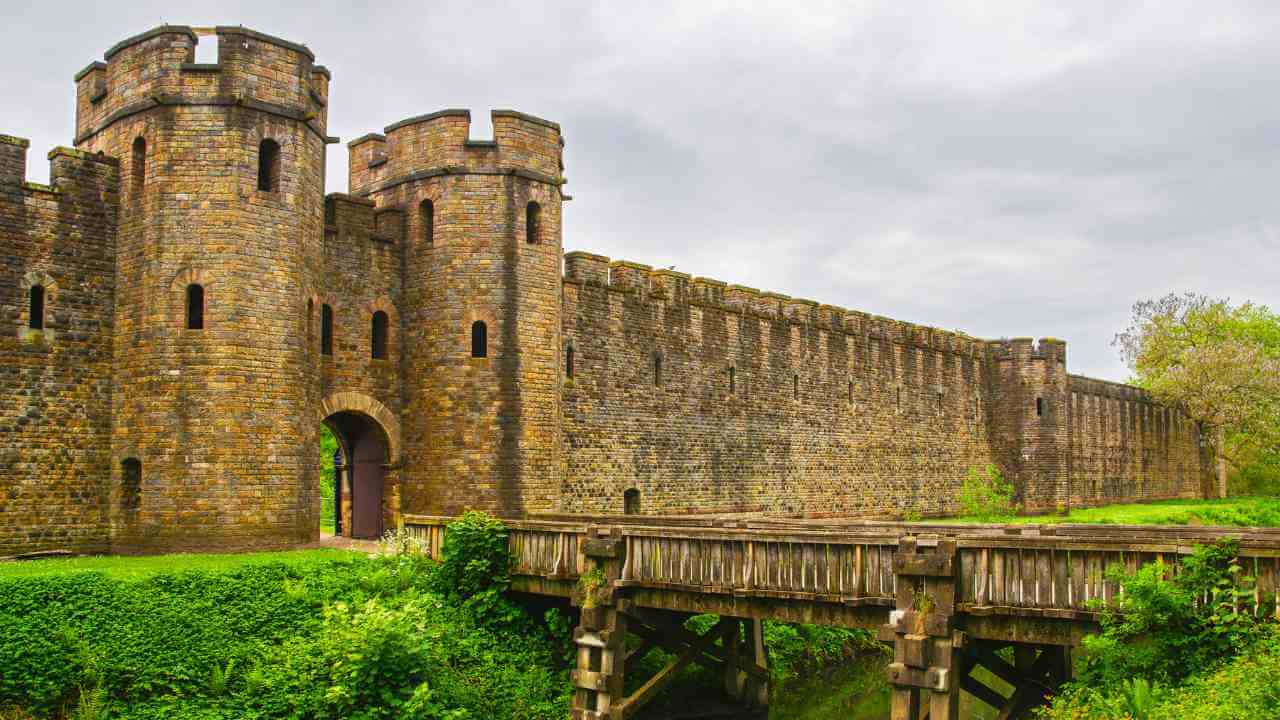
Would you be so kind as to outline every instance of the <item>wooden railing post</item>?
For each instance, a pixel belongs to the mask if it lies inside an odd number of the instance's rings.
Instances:
[[[898,549],[893,559],[893,568],[896,579],[896,608],[891,614],[889,623],[881,630],[881,639],[894,642],[894,660],[886,671],[892,688],[892,720],[916,720],[927,706],[930,720],[959,720],[960,652],[965,637],[955,626],[956,578],[959,565],[955,539],[907,536],[900,539]]]
[[[580,625],[575,631],[575,643],[577,647],[577,667],[571,675],[575,690],[572,705],[572,720],[620,720],[620,713],[610,713],[624,696],[625,660],[625,639],[627,632],[627,616],[618,609],[614,581],[620,579],[625,546],[618,529],[591,526],[581,548],[587,560],[586,570],[574,592],[573,602],[581,608]]]

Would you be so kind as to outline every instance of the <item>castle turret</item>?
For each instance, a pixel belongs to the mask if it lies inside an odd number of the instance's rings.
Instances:
[[[561,348],[561,136],[558,124],[512,111],[494,110],[492,141],[469,140],[470,114],[467,110],[446,110],[398,122],[350,143],[350,190],[370,199],[380,208],[400,208],[406,217],[402,328],[405,387],[402,507],[406,513],[454,513],[469,508],[483,508],[509,516],[524,511],[553,509],[558,491]]]
[[[186,26],[162,26],[119,43],[77,76],[77,148],[121,159],[121,202],[118,237],[112,456],[112,523],[118,549],[280,544],[312,539],[317,520],[314,402],[304,385],[305,303],[320,261],[328,73],[306,47],[236,26],[197,30]],[[217,63],[195,64],[197,42],[218,42]]]
[[[1042,512],[1063,508],[1069,501],[1068,380],[1066,370],[1066,342],[1043,337],[1038,343],[1027,337],[988,342],[991,391],[990,413],[991,441],[994,456],[1005,478],[1013,483],[1019,500],[1029,512]]]

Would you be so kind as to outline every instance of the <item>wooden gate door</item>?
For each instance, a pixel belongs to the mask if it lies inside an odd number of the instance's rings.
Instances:
[[[353,452],[351,493],[352,515],[352,538],[378,539],[383,532],[382,521],[383,489],[385,450],[376,431],[368,430],[359,439]]]

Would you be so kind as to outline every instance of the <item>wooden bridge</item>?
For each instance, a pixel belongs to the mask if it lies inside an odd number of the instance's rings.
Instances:
[[[684,667],[695,662],[723,674],[726,692],[748,706],[767,704],[769,675],[761,622],[765,619],[873,629],[895,649],[888,671],[894,720],[956,720],[961,690],[998,709],[1000,720],[1023,715],[1070,675],[1070,649],[1098,628],[1099,602],[1113,603],[1125,587],[1106,577],[1109,566],[1133,569],[1160,560],[1174,573],[1179,557],[1222,538],[1237,539],[1246,573],[1256,578],[1255,591],[1259,611],[1280,615],[1274,592],[1280,579],[1280,530],[1224,528],[1093,525],[979,525],[618,516],[551,516],[507,521],[515,591],[568,598],[580,608],[573,720],[629,719]],[[626,692],[626,666],[657,646],[677,658],[644,683]],[[439,558],[449,518],[406,516],[404,525]],[[719,623],[701,637],[683,627],[685,618],[703,613],[721,616]],[[1015,688],[1008,696],[988,687],[971,674],[980,665]]]

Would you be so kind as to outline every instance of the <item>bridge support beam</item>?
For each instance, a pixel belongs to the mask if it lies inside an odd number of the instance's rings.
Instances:
[[[891,704],[891,720],[959,720],[959,712],[961,652],[965,642],[965,635],[955,624],[955,595],[958,564],[955,539],[907,536],[901,539],[893,563],[896,580],[896,607],[880,634],[881,639],[894,642],[894,659],[887,669],[888,679],[892,687]]]
[[[748,708],[768,706],[769,676],[762,620],[723,616],[702,636],[683,626],[691,615],[636,607],[625,597],[616,581],[621,577],[625,551],[618,535],[608,529],[591,527],[581,549],[588,562],[573,599],[581,608],[581,621],[575,632],[577,667],[572,674],[573,690],[572,720],[623,720],[630,718],[659,694],[687,665],[698,664],[721,676],[727,696]],[[656,648],[661,648],[675,658],[630,693],[625,692],[626,666]]]

